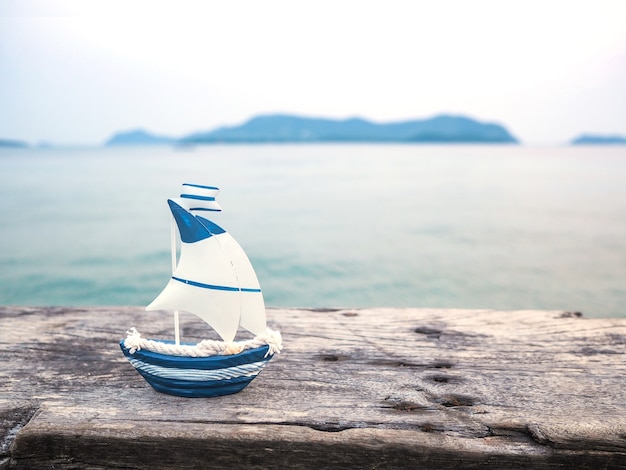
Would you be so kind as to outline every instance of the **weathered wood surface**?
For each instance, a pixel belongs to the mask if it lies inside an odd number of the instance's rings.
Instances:
[[[588,319],[572,313],[533,311],[507,312],[458,310],[378,309],[327,311],[269,309],[269,323],[283,333],[285,350],[273,359],[260,376],[240,394],[210,399],[185,399],[160,394],[152,390],[123,357],[117,343],[131,325],[148,337],[171,337],[171,316],[145,312],[140,308],[36,308],[0,307],[0,468],[255,468],[297,467],[302,468],[626,468],[626,319]],[[207,333],[204,325],[185,315],[183,337],[190,340]]]

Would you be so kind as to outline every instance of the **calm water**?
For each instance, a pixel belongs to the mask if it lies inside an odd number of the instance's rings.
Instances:
[[[247,146],[213,146],[184,150],[165,148],[62,150],[0,150],[0,304],[41,305],[146,305],[166,283],[170,274],[168,197],[177,195],[182,182],[218,185],[223,212],[213,219],[233,233],[252,259],[269,306],[332,307],[388,306],[579,310],[593,317],[626,317],[626,147],[534,148],[507,146],[317,145],[255,145]]]

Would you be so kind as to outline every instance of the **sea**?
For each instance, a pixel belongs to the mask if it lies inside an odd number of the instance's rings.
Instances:
[[[0,305],[81,306],[147,305],[161,290],[171,276],[170,219],[166,199],[180,195],[182,182],[219,186],[218,200],[224,210],[212,218],[240,242],[254,265],[268,306],[318,308],[405,307],[513,310],[540,309],[575,311],[590,317],[626,317],[626,146],[407,145],[368,144],[216,145],[189,147],[53,148],[0,149]]]

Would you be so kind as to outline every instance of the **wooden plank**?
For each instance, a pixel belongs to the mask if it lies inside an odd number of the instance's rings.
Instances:
[[[329,310],[269,309],[268,323],[282,332],[286,349],[240,394],[210,399],[186,399],[155,393],[125,360],[117,344],[130,326],[135,326],[147,337],[172,337],[171,316],[145,312],[140,308],[46,308],[0,307],[0,468],[221,468],[234,465],[254,468],[289,467],[416,468],[626,468],[626,319],[589,319],[570,312],[544,311],[503,312],[471,310],[394,309]],[[189,315],[182,315],[183,339],[197,340],[207,336],[206,326]]]

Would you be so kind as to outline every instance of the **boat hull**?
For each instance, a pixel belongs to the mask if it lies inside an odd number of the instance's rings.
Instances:
[[[233,355],[198,357],[174,356],[143,350],[138,350],[131,354],[130,349],[126,348],[122,339],[120,346],[124,354],[133,366],[156,391],[177,396],[198,398],[205,397],[213,397],[237,393],[247,386],[260,372],[273,356],[267,353],[270,347],[266,345]]]

